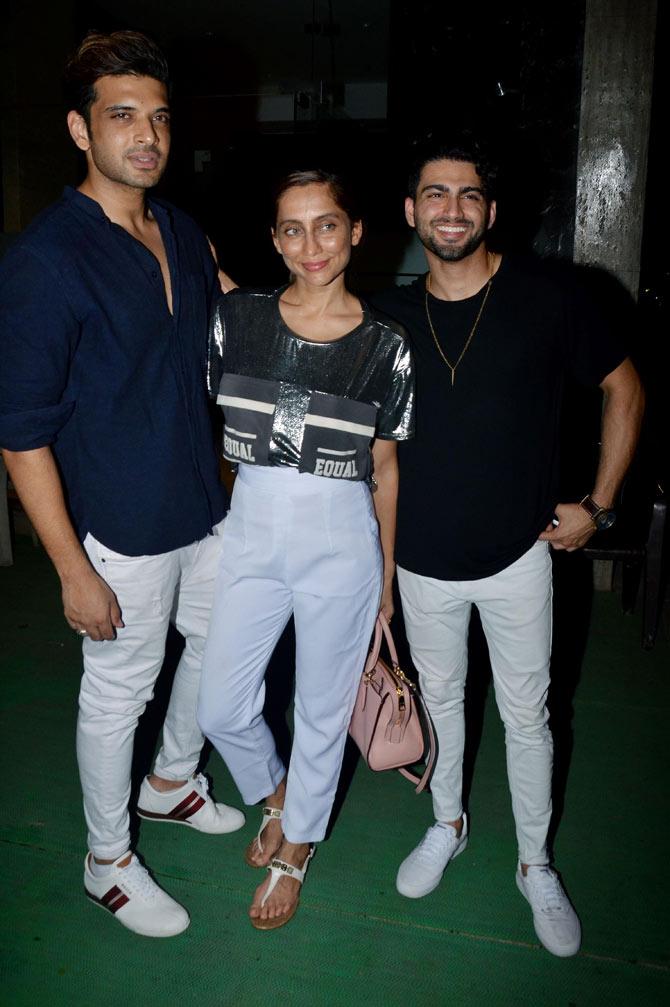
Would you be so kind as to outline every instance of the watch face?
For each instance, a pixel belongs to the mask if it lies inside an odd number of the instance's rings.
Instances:
[[[616,513],[612,510],[603,510],[594,518],[597,530],[602,531],[610,528],[615,524],[616,518]]]

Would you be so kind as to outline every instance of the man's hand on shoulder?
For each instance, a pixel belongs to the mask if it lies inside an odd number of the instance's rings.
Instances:
[[[124,627],[119,606],[116,596],[110,587],[91,567],[75,578],[62,581],[62,594],[65,618],[70,626],[76,631],[85,630],[93,641],[112,640],[116,637],[116,629]]]
[[[549,542],[552,548],[559,550],[574,551],[584,546],[594,533],[596,529],[592,520],[580,505],[576,504],[557,504],[555,512],[559,522],[558,527],[551,524],[538,536],[540,540]]]

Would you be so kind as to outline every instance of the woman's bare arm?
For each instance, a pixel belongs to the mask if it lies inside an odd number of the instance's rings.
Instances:
[[[398,481],[397,446],[395,441],[377,439],[374,444],[372,450],[374,465],[374,476],[377,486],[373,496],[375,510],[380,528],[380,536],[384,562],[384,575],[381,610],[388,620],[394,612],[392,586],[395,569],[394,559]]]

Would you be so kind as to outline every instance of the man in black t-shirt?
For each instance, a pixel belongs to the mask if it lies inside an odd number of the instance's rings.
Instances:
[[[508,773],[519,848],[517,885],[532,907],[535,930],[544,947],[560,957],[577,953],[581,938],[580,923],[548,859],[546,844],[551,812],[552,743],[546,707],[551,640],[551,564],[548,546],[569,551],[582,547],[597,529],[613,522],[612,505],[635,448],[644,399],[636,372],[621,346],[581,294],[556,281],[542,265],[488,251],[485,238],[495,219],[495,171],[474,141],[432,145],[421,151],[410,179],[405,215],[424,246],[430,272],[413,284],[378,295],[374,302],[409,331],[416,361],[416,438],[399,446],[400,482],[396,555],[407,637],[439,739],[439,755],[431,785],[436,823],[400,867],[396,883],[400,893],[417,899],[436,888],[449,861],[466,848],[468,822],[461,803],[467,637],[471,605],[476,603],[488,642],[497,702],[505,727]],[[580,503],[560,503],[556,492],[561,388],[566,373],[605,392],[601,457],[594,486]]]

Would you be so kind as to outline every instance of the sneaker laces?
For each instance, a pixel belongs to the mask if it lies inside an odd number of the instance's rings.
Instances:
[[[416,851],[416,856],[421,858],[425,857],[432,863],[436,855],[440,857],[444,855],[448,847],[456,845],[460,838],[456,834],[455,829],[450,826],[448,830],[439,824],[437,824],[429,828]]]
[[[193,786],[203,798],[207,799],[209,788],[209,781],[202,773],[198,773],[193,779]]]
[[[146,869],[140,862],[134,854],[130,863],[124,868],[120,868],[119,873],[122,884],[133,894],[145,901],[154,901],[157,893],[157,886]]]
[[[557,873],[548,867],[529,868],[525,880],[534,893],[544,904],[538,908],[542,912],[546,914],[560,913],[566,910],[566,897]]]

